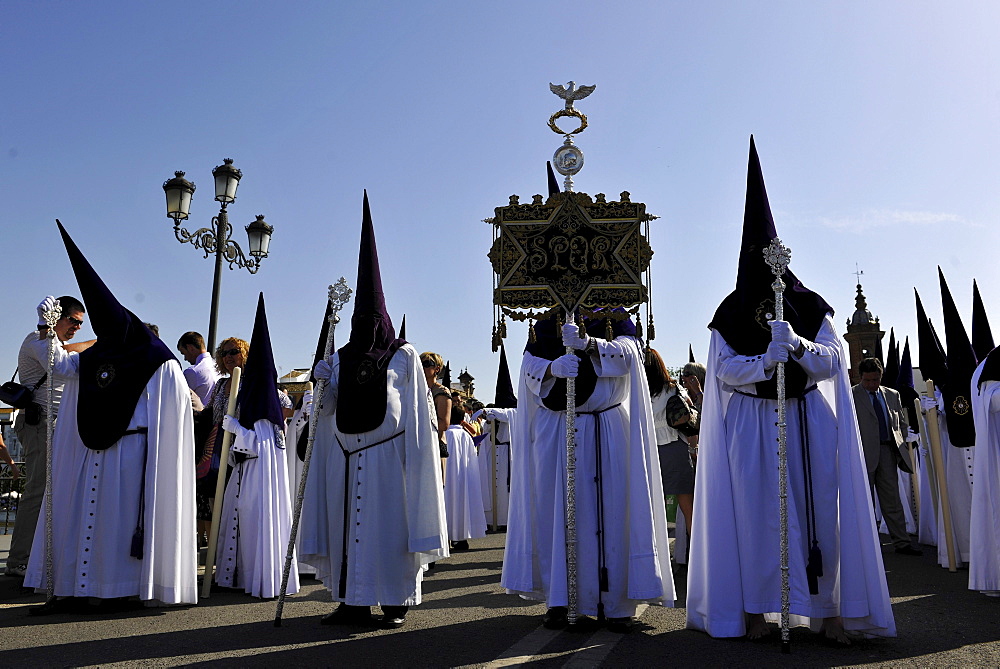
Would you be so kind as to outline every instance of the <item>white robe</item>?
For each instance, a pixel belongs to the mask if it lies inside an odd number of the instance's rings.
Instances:
[[[338,356],[333,356],[333,376],[322,401],[300,524],[303,560],[316,567],[318,576],[331,592],[333,599],[352,605],[413,605],[421,603],[421,565],[449,556],[438,442],[427,402],[427,386],[416,350],[408,343],[395,352],[387,371],[387,407],[384,422],[376,429],[362,434],[343,434],[336,427]],[[345,514],[347,518],[347,567],[345,595],[340,594]],[[349,503],[345,512],[345,465],[348,479]],[[342,447],[351,450],[346,458]]]
[[[648,388],[639,344],[632,337],[619,337],[612,341],[596,340],[598,353],[591,356],[598,378],[593,394],[576,411],[576,504],[578,613],[596,616],[600,597],[608,617],[634,616],[640,601],[672,605],[674,594],[665,508]],[[551,411],[541,403],[555,381],[542,382],[549,361],[525,352],[520,373],[518,397],[520,403],[513,441],[510,512],[501,584],[508,592],[547,602],[548,607],[568,606],[567,559],[565,536],[566,447],[565,411]],[[596,484],[597,424],[601,435],[600,454],[603,470],[605,553],[610,592],[599,593],[598,497]],[[588,412],[603,412],[596,415],[579,415]]]
[[[938,507],[935,506],[937,484],[933,479],[933,467],[926,416],[920,416],[921,426],[919,446],[919,457],[913,461],[915,475],[918,479],[920,506],[918,518],[918,542],[922,544],[936,546],[937,540]]]
[[[981,363],[971,379],[971,394],[976,430],[975,485],[973,491],[971,510],[971,536],[969,570],[969,589],[993,593],[1000,591],[1000,419],[1000,381],[987,381],[979,391],[979,380],[983,367]]]
[[[487,525],[493,525],[493,496],[495,491],[497,503],[496,525],[507,526],[510,500],[510,467],[512,423],[516,421],[517,410],[513,408],[489,408],[495,416],[496,434],[486,437],[479,445],[479,456],[480,477],[482,482],[483,504]],[[495,471],[493,468],[494,451],[496,455]],[[491,489],[490,480],[494,483]]]
[[[955,552],[959,565],[970,562],[970,523],[973,487],[972,483],[974,462],[974,447],[956,447],[952,445],[945,421],[940,419],[943,413],[939,413],[942,447],[950,505]],[[943,540],[937,542],[939,566],[948,567],[947,546]],[[945,537],[943,512],[938,514],[937,537]]]
[[[739,394],[736,389],[753,394],[756,383],[769,378],[761,356],[739,356],[717,331],[712,332],[701,426],[687,598],[687,626],[720,638],[745,635],[745,613],[780,613],[778,460],[776,401]],[[814,343],[808,342],[800,363],[818,389],[805,396],[818,541],[824,561],[818,596],[809,594],[805,572],[807,548],[803,461],[799,431],[798,399],[787,403],[788,523],[791,613],[796,617],[792,624],[808,623],[818,628],[824,617],[842,615],[845,628],[879,636],[895,636],[895,628],[869,495],[865,463],[844,361],[844,352],[830,317],[826,317]]]
[[[54,596],[112,598],[136,596],[141,600],[156,600],[164,604],[193,604],[197,602],[197,555],[195,520],[193,419],[189,390],[177,360],[168,360],[153,373],[139,399],[128,429],[147,427],[147,434],[126,435],[104,451],[91,450],[82,444],[77,425],[79,382],[77,376],[66,381],[60,414],[53,438],[53,470],[52,475]],[[45,557],[45,506],[43,502],[25,581],[25,586],[46,590]],[[144,494],[143,560],[129,556],[139,514],[141,490]]]
[[[444,495],[449,539],[454,541],[486,537],[486,525],[485,518],[481,512],[482,488],[475,445],[471,437],[461,425],[452,425],[447,429],[445,435],[450,456],[446,459]]]
[[[243,430],[234,436],[228,461],[233,468],[225,488],[217,548],[215,582],[225,587],[240,588],[253,597],[268,598],[279,596],[291,525],[291,514],[286,455],[279,445],[277,431],[282,429],[266,419],[259,419],[252,430]],[[297,566],[293,555],[286,594],[295,594],[299,588]],[[235,453],[245,454],[247,458],[241,462],[236,462]]]

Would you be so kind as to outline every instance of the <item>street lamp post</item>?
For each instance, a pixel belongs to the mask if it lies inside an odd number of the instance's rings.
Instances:
[[[183,171],[177,171],[174,178],[164,182],[163,187],[166,196],[167,216],[173,220],[175,237],[180,243],[190,243],[196,248],[203,249],[205,258],[214,253],[216,258],[207,348],[214,353],[218,318],[218,309],[223,261],[228,262],[230,270],[235,267],[246,268],[252,275],[257,272],[263,259],[267,257],[273,227],[264,221],[264,215],[257,215],[255,220],[247,226],[249,258],[231,237],[232,227],[228,220],[227,206],[235,201],[238,184],[243,173],[233,166],[233,160],[227,157],[222,165],[218,166],[212,171],[215,182],[215,200],[221,203],[220,211],[212,220],[212,227],[198,229],[192,233],[179,226],[181,222],[189,217],[191,200],[196,189],[195,184],[185,179]]]

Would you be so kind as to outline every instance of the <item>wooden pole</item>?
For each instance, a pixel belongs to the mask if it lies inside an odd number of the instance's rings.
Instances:
[[[205,598],[210,597],[211,586],[215,562],[225,485],[225,476],[228,463],[228,456],[233,436],[231,432],[225,430],[220,455],[220,466],[217,477],[212,517],[201,596]],[[240,367],[236,367],[231,374],[227,415],[234,415],[242,371]]]
[[[938,410],[935,406],[927,412],[929,437],[933,462],[937,481],[944,526],[944,540],[946,544],[948,559],[948,568],[950,572],[956,572],[957,568],[950,502],[947,489],[947,484],[944,467],[942,447],[940,436],[938,418]],[[931,398],[935,397],[933,380],[927,380],[927,393]],[[939,537],[939,542],[943,539]]]

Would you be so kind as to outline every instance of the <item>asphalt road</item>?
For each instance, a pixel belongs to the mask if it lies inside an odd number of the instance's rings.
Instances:
[[[504,594],[498,586],[504,534],[473,541],[472,549],[444,560],[424,582],[424,604],[411,610],[405,626],[398,630],[357,630],[321,626],[318,619],[333,609],[323,585],[307,579],[301,592],[287,600],[282,627],[273,626],[275,603],[229,592],[215,593],[198,606],[154,609],[138,607],[102,616],[56,615],[43,618],[27,617],[27,606],[44,601],[42,596],[22,590],[20,579],[0,576],[0,667],[117,666],[127,667],[197,665],[230,666],[500,667],[529,664],[533,667],[640,667],[658,665],[681,667],[745,666],[791,667],[836,666],[1000,667],[1000,600],[967,591],[967,571],[952,574],[934,565],[933,550],[926,547],[923,557],[896,556],[889,547],[884,556],[898,632],[895,639],[857,641],[849,648],[828,648],[804,628],[793,629],[791,655],[782,655],[776,633],[771,641],[718,640],[684,628],[683,582],[677,608],[646,607],[631,635],[617,635],[601,629],[582,632],[554,632],[540,626],[544,606]]]

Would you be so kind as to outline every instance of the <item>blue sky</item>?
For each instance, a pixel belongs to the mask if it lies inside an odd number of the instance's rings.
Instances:
[[[749,135],[755,135],[779,235],[792,250],[793,271],[834,306],[839,329],[854,310],[856,264],[872,311],[901,335],[916,336],[912,288],[917,287],[933,320],[941,322],[936,267],[941,264],[961,311],[970,314],[972,280],[976,277],[991,317],[999,320],[1000,266],[996,261],[1000,204],[1000,43],[995,38],[1000,6],[992,2],[389,2],[93,3],[36,1],[0,5],[0,176],[4,194],[0,357],[13,372],[18,344],[34,322],[34,307],[45,294],[79,293],[53,220],[59,218],[123,304],[158,326],[170,346],[189,328],[207,332],[213,267],[198,251],[174,241],[160,184],[181,169],[198,185],[187,229],[207,226],[218,208],[212,199],[211,169],[230,156],[245,174],[229,216],[244,247],[243,227],[261,212],[275,228],[270,256],[255,277],[241,270],[224,271],[219,335],[250,337],[257,291],[264,291],[279,372],[310,363],[328,286],[342,276],[355,283],[363,188],[369,190],[389,310],[397,321],[407,314],[407,336],[419,350],[433,350],[476,376],[479,397],[491,399],[498,357],[490,350],[491,306],[490,228],[482,222],[513,193],[525,198],[546,190],[544,163],[561,143],[545,122],[561,105],[548,83],[597,84],[596,92],[578,105],[591,125],[577,140],[587,157],[575,189],[593,194],[627,191],[660,218],[653,223],[653,298],[658,348],[672,366],[686,361],[688,343],[704,358],[711,314],[735,283]],[[508,342],[514,367],[526,333],[513,325]]]

